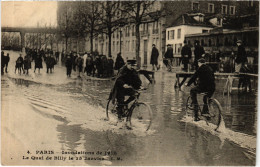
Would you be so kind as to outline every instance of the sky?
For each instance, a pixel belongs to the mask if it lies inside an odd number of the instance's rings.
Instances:
[[[52,26],[52,27],[57,25],[57,12],[56,14],[57,8],[57,1],[2,1],[1,4],[1,26],[4,27],[8,26],[9,27],[37,27],[37,23],[39,23],[39,26],[44,27],[47,23],[47,26]]]

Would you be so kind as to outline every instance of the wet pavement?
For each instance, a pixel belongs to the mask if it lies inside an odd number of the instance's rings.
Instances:
[[[52,74],[46,74],[46,64],[40,73],[30,70],[29,75],[19,74],[14,74],[14,63],[18,55],[15,51],[10,53],[9,73],[2,77],[2,136],[2,151],[7,153],[2,155],[2,164],[13,165],[138,165],[213,165],[255,165],[256,147],[257,105],[257,89],[251,93],[236,90],[229,96],[223,96],[222,91],[226,80],[222,79],[217,80],[217,89],[214,95],[220,102],[223,108],[223,114],[226,128],[220,132],[216,132],[203,121],[193,122],[191,118],[185,116],[185,103],[189,93],[189,88],[174,89],[174,84],[176,80],[175,74],[164,71],[159,71],[155,73],[156,84],[151,85],[142,77],[143,85],[148,89],[141,94],[140,101],[150,104],[153,114],[153,120],[151,128],[147,133],[140,126],[129,130],[114,125],[116,118],[105,122],[105,108],[107,100],[113,81],[109,80],[99,80],[87,77],[77,78],[74,71],[71,78],[67,78],[65,68],[59,63]],[[32,160],[32,156],[43,156],[44,159],[48,156],[62,156],[51,160]],[[55,154],[37,154],[37,150],[51,150]],[[28,156],[30,160],[22,160],[24,156]],[[5,144],[11,141],[16,144]]]

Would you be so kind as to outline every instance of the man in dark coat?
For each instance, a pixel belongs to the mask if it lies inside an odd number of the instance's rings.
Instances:
[[[239,40],[237,42],[238,47],[237,56],[235,60],[236,64],[235,68],[235,72],[239,72],[242,66],[247,62],[247,58],[245,49],[243,45],[242,46],[242,42],[243,41]]]
[[[52,58],[49,53],[48,55],[47,53],[46,61],[46,65],[47,71],[45,72],[49,73],[49,70],[51,74],[52,72]]]
[[[198,84],[197,86],[191,89],[190,93],[192,101],[192,103],[194,107],[195,121],[199,121],[198,113],[198,109],[197,94],[200,93],[204,93],[205,91],[206,95],[203,97],[204,107],[203,105],[202,115],[204,114],[208,114],[207,98],[213,97],[212,96],[215,91],[215,78],[213,70],[208,66],[205,63],[205,59],[202,58],[198,60],[198,65],[199,67],[194,74],[187,84],[184,85],[189,86],[196,81],[197,77],[199,79]]]
[[[4,53],[5,52],[1,51],[1,72],[2,76],[4,73],[4,69],[5,59]]]
[[[86,64],[85,71],[86,71],[88,76],[90,76],[93,71],[94,67],[93,57],[90,55],[89,54],[86,60]]]
[[[104,77],[108,77],[108,61],[106,55],[102,55],[101,60],[103,72],[102,70],[102,76]]]
[[[8,73],[8,71],[7,70],[10,59],[9,54],[8,52],[6,56],[4,56],[4,60],[3,64],[4,62],[5,72]]]
[[[118,53],[117,56],[115,64],[115,70],[116,70],[120,71],[118,70],[125,65],[124,60],[121,55],[121,53]]]
[[[97,55],[95,60],[95,64],[97,71],[97,76],[98,78],[102,76],[101,75],[103,74],[103,69],[101,59],[101,55]]]
[[[17,69],[18,69],[18,71],[21,75],[21,70],[23,70],[24,72],[23,65],[24,61],[22,55],[21,53],[20,56],[17,58],[15,68],[15,74]]]
[[[70,77],[71,77],[71,73],[73,65],[73,60],[70,55],[67,55],[65,64],[66,66],[67,72],[67,76]]]
[[[23,63],[24,67],[24,70],[26,70],[26,74],[28,74],[29,73],[29,69],[31,69],[31,58],[27,55],[25,55]]]
[[[35,64],[34,73],[38,67],[38,71],[40,74],[40,69],[43,68],[42,61],[42,55],[41,57],[40,52],[38,55],[35,51],[36,54],[35,59]]]
[[[164,55],[165,60],[164,63],[168,69],[168,71],[171,71],[172,69],[173,53],[173,50],[170,44],[167,45],[167,50],[165,54]]]
[[[113,105],[116,99],[118,103],[117,109],[118,117],[119,121],[121,119],[123,112],[123,107],[135,99],[135,90],[140,89],[142,83],[136,70],[133,68],[136,64],[136,60],[128,60],[126,65],[121,68],[119,72],[114,85],[109,96],[109,100],[112,100]],[[130,96],[126,101],[125,100],[125,96]]]
[[[155,44],[153,44],[152,47],[153,47],[152,50],[150,62],[151,65],[152,63],[153,69],[154,70],[155,70],[155,66],[154,68],[155,65],[158,71],[160,67],[158,65],[158,59],[159,53],[158,49],[157,49]]]
[[[187,71],[188,69],[188,65],[191,58],[192,53],[191,50],[191,49],[187,44],[186,39],[184,42],[184,46],[182,47],[181,54],[182,63],[184,66],[184,71]]]
[[[200,45],[199,41],[196,41],[195,44],[194,54],[195,56],[194,64],[196,71],[198,68],[198,60],[203,57],[201,56],[204,54],[205,54],[204,48]]]
[[[78,55],[78,56],[75,61],[77,67],[78,75],[79,79],[81,77],[80,74],[82,72],[83,66],[83,61],[84,61],[82,57],[80,56],[82,55]]]

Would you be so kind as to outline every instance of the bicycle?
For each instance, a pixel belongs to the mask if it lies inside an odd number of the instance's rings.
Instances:
[[[207,102],[209,113],[210,114],[203,114],[202,116],[201,111],[200,105],[198,102],[198,107],[199,117],[206,121],[207,125],[210,123],[216,126],[215,131],[218,131],[219,126],[220,128],[221,123],[223,120],[222,112],[223,110],[221,105],[217,99],[213,98],[211,98],[207,97]],[[191,97],[190,95],[187,99],[186,104],[186,115],[188,115],[188,109],[192,111],[193,111],[193,115],[195,110],[192,106],[192,102]],[[207,93],[200,93],[200,95],[207,95]]]
[[[132,104],[131,105],[129,109],[127,104],[123,108],[123,113],[122,117],[125,118],[126,118],[126,122],[129,122],[131,126],[137,127],[144,126],[145,131],[148,131],[151,126],[152,122],[152,113],[151,109],[149,105],[143,102],[139,102],[140,90],[136,90],[135,97]],[[106,109],[106,116],[108,121],[110,117],[109,115],[113,115],[112,114],[116,115],[117,114],[116,107],[121,104],[118,104],[117,102],[114,104],[112,104],[111,100],[108,100],[107,106]]]

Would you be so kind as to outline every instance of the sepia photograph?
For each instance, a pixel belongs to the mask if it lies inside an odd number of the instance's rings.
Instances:
[[[134,1],[126,0],[58,1],[16,1],[6,0],[1,2],[1,165],[6,166],[257,166],[257,139],[259,32],[259,1],[247,0],[236,1],[204,0],[198,1],[164,0]]]

